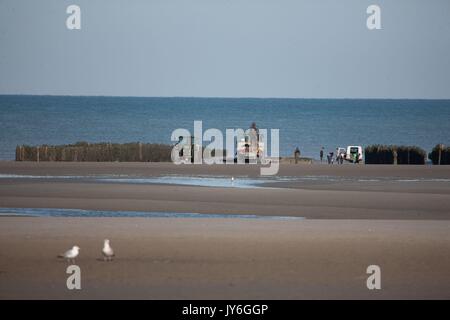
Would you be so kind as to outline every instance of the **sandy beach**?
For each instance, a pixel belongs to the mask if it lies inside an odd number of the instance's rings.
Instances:
[[[181,166],[161,163],[21,163],[4,161],[0,163],[0,180],[0,208],[71,208],[76,209],[186,212],[301,217],[307,219],[266,219],[112,218],[0,217],[0,299],[23,298],[39,299],[54,298],[222,299],[249,299],[360,298],[365,299],[394,298],[450,298],[450,181],[450,168],[445,166],[371,166],[283,165],[279,177],[303,178],[265,184],[263,188],[229,188],[158,184],[107,183],[83,179],[27,178],[23,176],[71,176],[125,175],[129,177],[184,176],[257,177],[260,169],[255,166]],[[65,287],[67,262],[59,260],[55,256],[75,244],[82,248],[77,264],[82,268],[82,291],[70,291]],[[370,265],[380,265],[382,272],[382,290],[368,290],[366,286],[366,268]],[[103,238],[110,238],[117,253],[116,261],[108,263],[101,261],[101,247]]]
[[[310,299],[325,298],[336,299],[357,298],[368,299],[391,298],[450,298],[450,274],[450,223],[434,221],[303,220],[293,221],[259,221],[219,219],[91,218],[2,218],[0,226],[0,298],[65,299],[77,298],[170,299]],[[57,259],[55,255],[76,243],[82,249],[77,263],[82,271],[82,290],[69,292],[66,287],[66,262]],[[373,264],[380,265],[382,272],[382,290],[371,291],[366,288],[366,268]],[[117,253],[116,259],[111,262],[101,262],[102,239],[109,236]]]

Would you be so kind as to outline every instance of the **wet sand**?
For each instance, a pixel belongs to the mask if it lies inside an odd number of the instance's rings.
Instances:
[[[146,218],[64,218],[0,217],[0,298],[58,298],[219,299],[273,299],[360,298],[364,299],[393,298],[450,298],[450,182],[450,167],[412,166],[371,166],[283,165],[280,170],[280,176],[301,177],[307,176],[320,177],[316,180],[285,181],[268,185],[272,188],[247,189],[147,184],[104,183],[82,180],[0,178],[0,207],[78,208],[83,209],[252,214],[307,217],[305,220]],[[257,176],[260,169],[254,166],[175,166],[171,164],[124,163],[30,163],[0,162],[0,174],[41,175],[123,175],[150,177],[172,174],[180,175]],[[77,264],[82,268],[82,291],[66,290],[66,262],[58,260],[55,256],[75,244],[82,248]],[[382,273],[382,290],[371,291],[366,288],[366,267],[373,264],[380,265]],[[110,238],[118,258],[109,264],[100,260],[103,238]]]
[[[340,166],[314,165],[283,165],[278,176],[299,177],[319,177],[319,180],[286,181],[267,184],[273,188],[247,189],[150,184],[107,183],[74,179],[0,179],[0,207],[74,208],[96,210],[162,211],[175,212],[216,213],[298,216],[314,219],[430,219],[446,220],[450,218],[450,166],[433,167],[429,166],[384,166],[344,165]],[[43,175],[125,175],[135,177],[151,177],[172,174],[196,176],[200,174],[227,177],[246,177],[259,175],[259,168],[251,165],[208,166],[136,163],[28,163],[0,162],[0,174]],[[417,179],[426,179],[426,181],[410,182]],[[432,181],[437,178],[444,181]]]
[[[259,176],[261,168],[257,165],[177,165],[170,163],[116,162],[28,162],[0,161],[0,173],[46,175],[73,175],[114,174],[118,175],[123,174],[144,176],[150,176],[170,174],[183,174],[238,175]],[[450,166],[414,165],[358,165],[348,164],[332,166],[318,163],[319,164],[281,164],[278,176],[298,176],[311,175],[340,176],[351,177],[366,176],[371,177],[382,176],[399,177],[450,178]]]

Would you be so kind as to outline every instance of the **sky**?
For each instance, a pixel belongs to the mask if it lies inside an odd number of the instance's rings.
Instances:
[[[450,0],[341,0],[132,0],[42,0],[38,1],[0,0],[0,94],[102,95],[113,96],[275,97],[310,98],[399,98],[450,99]],[[76,3],[81,9],[81,30],[68,30],[66,26],[66,7]],[[369,30],[366,25],[366,8],[375,3],[381,8],[381,30]]]

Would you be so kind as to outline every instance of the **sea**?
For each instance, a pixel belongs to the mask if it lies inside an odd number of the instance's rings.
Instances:
[[[213,127],[225,133],[226,129],[249,128],[253,121],[260,129],[279,129],[280,156],[292,156],[295,148],[299,148],[302,156],[318,159],[321,147],[327,152],[350,145],[390,144],[419,146],[429,152],[439,142],[450,146],[450,100],[396,100],[374,99],[302,99],[254,98],[137,97],[70,96],[0,95],[0,160],[11,160],[15,158],[16,145],[67,144],[80,141],[95,142],[136,142],[173,144],[171,134],[176,128],[184,128],[193,133],[194,120],[203,121],[203,131]]]

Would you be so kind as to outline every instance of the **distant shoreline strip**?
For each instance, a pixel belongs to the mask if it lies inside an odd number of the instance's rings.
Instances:
[[[301,220],[305,219],[304,217],[284,216],[268,216],[244,214],[215,214],[197,213],[175,212],[170,212],[120,211],[98,210],[70,209],[56,208],[0,208],[0,217],[106,217],[110,218],[119,217],[132,217],[155,218],[210,218],[233,219],[244,219],[267,220]]]

